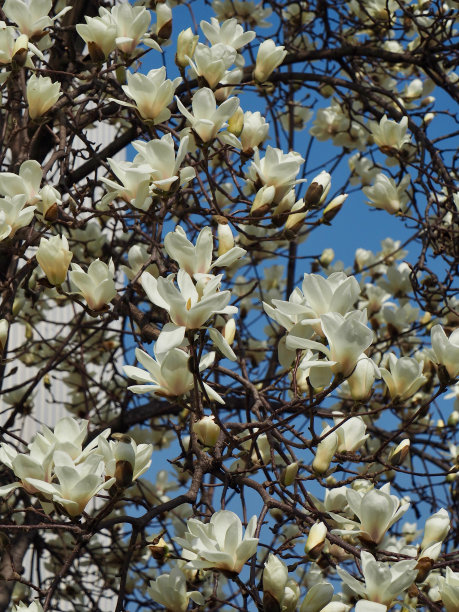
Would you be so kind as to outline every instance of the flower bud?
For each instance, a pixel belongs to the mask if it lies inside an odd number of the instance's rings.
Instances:
[[[325,208],[323,212],[322,219],[322,223],[330,223],[338,213],[341,209],[344,202],[347,198],[349,194],[342,194],[332,199],[332,200]]]
[[[259,189],[256,195],[251,208],[250,214],[255,216],[260,217],[266,214],[269,210],[272,202],[275,195],[275,187],[271,185],[265,185]]]
[[[402,464],[409,452],[410,448],[410,439],[404,439],[393,451],[390,456],[389,460],[390,464],[394,466],[398,466]]]
[[[311,528],[306,542],[304,552],[312,559],[317,559],[322,551],[326,538],[327,532],[327,528],[323,522],[319,522],[314,524]]]
[[[37,201],[37,208],[42,214],[45,220],[52,222],[56,220],[58,216],[58,207],[61,203],[60,194],[55,188],[49,185],[45,185],[39,192],[40,200]]]
[[[161,39],[166,40],[170,38],[172,31],[172,11],[170,7],[165,3],[161,3],[156,6],[156,15],[157,19],[156,26],[156,35]]]
[[[28,45],[29,41],[27,35],[23,34],[16,39],[13,49],[12,54],[12,59],[16,64],[20,66],[24,66],[27,60],[28,52]]]
[[[234,238],[232,233],[231,228],[228,222],[224,217],[219,216],[216,218],[217,222],[217,234],[219,243],[218,250],[218,257],[222,256],[234,247]]]
[[[289,215],[288,216],[284,228],[284,232],[287,238],[291,239],[294,238],[297,233],[301,228],[303,226],[303,222],[307,215],[307,212],[294,212],[300,210],[304,211],[304,203],[300,200],[294,204]]]
[[[135,451],[130,437],[127,434],[113,433],[111,437],[118,441],[115,447],[114,454],[116,461],[115,477],[117,485],[123,488],[129,486],[132,482],[132,478],[135,465]]]
[[[199,39],[199,35],[194,35],[191,28],[189,28],[180,32],[177,39],[177,51],[175,57],[175,62],[178,67],[182,69],[189,65],[188,59],[193,57],[196,46]]]
[[[325,171],[322,171],[319,175],[314,178],[308,189],[304,197],[304,201],[308,208],[313,208],[319,206],[325,199],[330,189],[331,183],[331,175]]]
[[[36,254],[36,258],[41,268],[45,274],[49,282],[53,285],[60,285],[66,280],[67,273],[73,254],[68,247],[68,242],[65,236],[54,236],[50,239],[41,238],[39,247]]]
[[[298,462],[293,462],[287,466],[283,471],[281,477],[281,481],[284,486],[290,486],[294,482],[298,472],[299,466]]]
[[[448,512],[443,507],[426,520],[423,539],[420,546],[421,550],[428,548],[432,544],[442,542],[446,537],[450,528],[450,520]]]
[[[447,424],[451,427],[455,427],[458,424],[459,420],[459,411],[455,410],[453,410],[448,418]]]
[[[331,248],[327,248],[325,249],[324,249],[321,255],[319,260],[321,264],[324,268],[327,268],[332,262],[335,256],[335,251]]]
[[[293,579],[289,579],[286,584],[284,591],[284,596],[282,600],[282,612],[295,612],[297,608],[297,604],[300,596],[300,589],[298,583]]]
[[[269,39],[261,43],[257,53],[256,64],[254,72],[254,78],[257,82],[262,83],[268,79],[271,74],[283,61],[287,53],[282,45],[277,47],[272,39]]]
[[[429,125],[433,120],[435,117],[435,113],[431,112],[429,112],[425,114],[423,120],[425,125]]]
[[[9,325],[8,321],[5,319],[0,319],[0,353],[2,353],[3,352],[5,348],[8,335]]]
[[[154,536],[147,537],[148,547],[154,559],[158,561],[163,562],[168,555],[169,551],[169,547],[163,538],[161,534]]]
[[[227,128],[228,132],[232,133],[237,137],[239,137],[243,129],[244,125],[244,112],[241,107],[238,107],[234,114],[228,119],[228,124]]]
[[[234,341],[236,329],[236,322],[234,318],[230,318],[225,324],[222,331],[222,334],[225,339],[230,346]]]
[[[213,415],[203,417],[198,421],[193,423],[192,429],[195,432],[198,439],[203,445],[209,447],[213,447],[216,443],[219,437],[220,432],[220,428],[216,422],[215,424],[215,419]]]
[[[288,576],[288,569],[284,562],[273,554],[269,554],[268,560],[265,564],[263,575],[263,608],[265,612],[276,612],[281,610],[281,605]]]
[[[321,475],[325,473],[329,468],[331,462],[338,446],[339,441],[336,432],[333,432],[326,436],[318,445],[315,457],[312,466],[315,473]]]

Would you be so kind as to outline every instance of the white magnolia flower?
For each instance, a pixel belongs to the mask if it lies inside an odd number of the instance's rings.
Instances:
[[[27,102],[29,106],[29,115],[33,120],[43,115],[54,105],[61,95],[59,82],[52,83],[51,78],[39,76],[32,74],[27,81],[26,92],[27,98]]]
[[[0,354],[3,352],[6,346],[8,336],[9,326],[9,322],[5,319],[0,319]]]
[[[166,279],[162,277],[156,279],[148,273],[144,273],[141,278],[141,283],[150,301],[169,313],[171,323],[164,325],[156,346],[156,352],[163,352],[182,343],[187,329],[200,329],[214,314],[226,314],[231,315],[237,313],[237,308],[228,305],[231,295],[230,291],[219,291],[222,276],[201,275],[196,286],[190,275],[181,268],[177,275],[177,288],[174,283],[175,275],[171,275]]]
[[[0,195],[13,197],[17,195],[22,195],[26,196],[25,204],[32,205],[36,204],[39,199],[40,186],[43,175],[42,167],[36,160],[27,160],[21,164],[18,175],[13,173],[7,172],[0,173]]]
[[[68,514],[73,517],[78,516],[83,512],[90,499],[103,489],[109,489],[115,482],[114,477],[106,480],[104,474],[104,464],[100,455],[96,454],[89,454],[84,461],[76,465],[67,453],[59,450],[53,453],[54,468],[59,484],[47,482],[34,478],[28,478],[28,482],[51,500],[63,507]]]
[[[86,24],[77,24],[76,29],[81,38],[86,42],[90,54],[93,61],[104,61],[116,47],[117,29],[117,25],[113,21],[110,14],[99,9],[100,17],[94,17],[84,16]]]
[[[241,134],[239,135],[239,139],[242,145],[242,151],[248,153],[254,150],[268,138],[269,132],[269,125],[259,111],[253,112],[247,110],[244,114],[243,127]]]
[[[219,20],[235,17],[240,22],[244,22],[253,27],[268,27],[272,24],[264,20],[272,13],[272,8],[263,8],[261,1],[257,4],[251,0],[213,0],[212,7]]]
[[[255,38],[256,34],[254,31],[245,31],[235,18],[229,19],[224,21],[220,24],[217,18],[212,17],[209,23],[204,20],[200,22],[201,29],[211,45],[216,45],[220,43],[237,50],[249,43]]]
[[[276,46],[274,41],[271,38],[261,43],[258,50],[254,75],[255,80],[262,83],[268,79],[271,74],[277,67],[281,65],[287,54],[284,46]]]
[[[68,242],[66,237],[53,236],[48,240],[42,237],[36,254],[36,258],[41,268],[45,274],[49,282],[53,285],[60,285],[66,280],[67,273],[73,254],[68,247]]]
[[[178,77],[172,81],[166,78],[166,68],[151,69],[146,76],[140,73],[134,74],[127,72],[127,85],[123,85],[123,89],[127,96],[134,100],[135,104],[130,103],[118,100],[114,100],[120,104],[137,109],[143,119],[152,121],[156,124],[166,121],[170,118],[171,114],[167,107],[172,101],[176,89],[181,82],[181,78]]]
[[[193,95],[192,102],[192,113],[189,112],[178,98],[176,98],[178,107],[180,111],[190,123],[193,130],[201,139],[205,143],[214,139],[222,127],[226,126],[226,122],[236,111],[239,106],[239,99],[235,97],[227,99],[217,108],[215,96],[211,89],[207,88],[201,88]]]
[[[141,42],[157,50],[161,51],[160,46],[149,38],[144,38],[144,34],[147,32],[151,20],[150,13],[145,7],[139,6],[132,6],[128,3],[122,3],[112,7],[110,11],[107,9],[100,9],[100,14],[108,19],[115,24],[117,29],[115,42],[118,49],[127,55],[132,55]]]
[[[120,265],[121,269],[131,281],[138,275],[142,268],[147,262],[151,261],[152,256],[147,251],[146,246],[139,244],[135,244],[128,250],[128,260],[129,266]],[[158,276],[158,269],[155,263],[148,265],[144,270],[156,277]]]
[[[330,427],[326,427],[322,434],[321,439],[317,447],[315,457],[312,464],[312,467],[315,473],[320,475],[324,474],[328,471],[331,462],[338,446],[338,437],[336,432],[328,433],[331,428]],[[322,437],[325,433],[325,437]]]
[[[254,538],[257,522],[257,517],[253,515],[248,524],[243,538],[242,525],[238,516],[233,512],[226,510],[222,510],[212,515],[209,523],[205,524],[196,519],[188,519],[187,530],[182,538],[173,538],[176,542],[184,548],[183,556],[190,559],[187,565],[194,569],[202,569],[211,568],[239,574],[247,560],[256,552],[259,538]]]
[[[0,241],[13,236],[19,228],[28,226],[34,216],[35,206],[26,206],[26,195],[17,195],[15,196],[7,196],[3,198],[0,198]]]
[[[70,279],[78,288],[92,310],[101,310],[114,298],[117,293],[113,278],[115,271],[113,262],[111,259],[108,265],[97,259],[90,264],[87,272],[84,272],[82,268],[77,264],[72,264],[72,270],[69,274]]]
[[[408,509],[410,504],[408,502],[402,503],[397,496],[390,494],[390,485],[389,483],[378,489],[371,489],[365,492],[357,491],[353,489],[346,489],[346,496],[349,507],[358,520],[352,520],[331,512],[330,515],[339,523],[344,523],[348,529],[334,530],[334,533],[345,534],[355,533],[364,542],[368,542],[376,545],[380,543],[388,530]]]
[[[389,353],[388,358],[388,363],[390,370],[380,366],[380,372],[389,390],[392,399],[405,400],[412,396],[428,380],[423,374],[423,362],[418,362],[415,358],[405,357],[397,358],[394,353]]]
[[[28,605],[21,602],[20,602],[14,607],[13,612],[43,612],[43,608],[40,603],[41,602],[35,601]]]
[[[381,119],[379,123],[372,121],[369,122],[369,127],[375,144],[385,152],[391,149],[401,150],[403,146],[411,141],[411,137],[407,133],[408,117],[404,116],[399,123],[388,119],[385,114]]]
[[[220,427],[215,421],[215,417],[212,415],[203,417],[198,421],[194,422],[191,429],[195,432],[198,439],[204,446],[210,447],[215,446],[220,434]]]
[[[410,182],[410,178],[407,174],[400,182],[397,186],[394,180],[380,172],[376,177],[374,184],[370,186],[363,187],[362,190],[369,200],[368,204],[377,208],[383,209],[392,214],[405,210],[409,197],[406,190]]]
[[[278,604],[278,609],[282,609],[282,603],[288,578],[288,570],[286,564],[276,556],[270,553],[267,562],[265,562],[263,573],[263,587],[264,601],[269,604],[273,600]]]
[[[196,274],[208,274],[213,268],[230,266],[247,252],[240,247],[232,247],[219,257],[218,257],[212,265],[213,251],[213,238],[211,228],[207,226],[202,229],[199,234],[194,245],[189,241],[185,232],[180,226],[176,226],[175,231],[167,234],[164,240],[164,247],[168,255],[178,263],[180,268],[192,276]]]
[[[204,605],[205,601],[201,593],[197,591],[187,592],[186,584],[187,580],[185,575],[179,567],[175,565],[170,574],[161,574],[157,579],[150,582],[150,586],[147,591],[153,600],[165,607],[166,611],[181,612],[187,612],[190,597],[197,605]]]
[[[246,178],[254,184],[259,183],[263,186],[270,187],[274,187],[272,195],[271,202],[278,204],[296,184],[304,182],[303,179],[296,179],[304,160],[298,153],[294,152],[285,153],[280,149],[268,146],[264,158],[260,158],[260,152],[256,150],[255,155]]]
[[[300,612],[321,612],[331,601],[334,591],[333,586],[326,582],[318,582],[308,589],[307,594],[300,607]]]
[[[136,141],[132,143],[138,154],[134,159],[134,164],[137,164],[143,168],[148,167],[150,172],[150,186],[154,189],[168,192],[173,187],[186,184],[195,177],[195,171],[190,165],[180,169],[180,167],[188,151],[189,135],[185,136],[180,142],[179,148],[176,157],[174,141],[171,134],[166,134],[160,139],[155,139],[148,142]]]
[[[363,354],[359,358],[351,375],[347,380],[350,394],[353,399],[357,401],[364,401],[368,399],[371,393],[372,387],[375,379],[381,377],[379,369],[372,359]]]
[[[450,568],[446,566],[446,573],[445,577],[439,577],[439,588],[441,599],[446,609],[446,612],[457,612],[459,605],[459,572],[455,572]]]
[[[211,47],[208,47],[202,43],[198,43],[194,55],[194,61],[189,58],[189,63],[196,75],[204,78],[211,89],[215,88],[224,76],[228,68],[234,63],[236,56],[236,51],[230,47],[223,44],[217,44]]]
[[[366,432],[366,425],[361,416],[352,417],[346,420],[340,416],[334,418],[335,425],[340,424],[340,426],[335,431],[338,437],[338,443],[337,452],[356,452],[365,442],[369,436]]]
[[[429,356],[435,363],[443,365],[452,379],[456,378],[459,374],[459,328],[454,330],[448,339],[441,325],[438,324],[433,326],[431,330],[431,336],[432,350],[429,352]]]
[[[166,352],[160,353],[156,351],[157,348],[155,344],[155,359],[137,347],[135,352],[137,360],[142,364],[147,371],[137,367],[128,365],[123,367],[125,374],[139,383],[127,388],[134,393],[150,393],[156,396],[170,398],[186,395],[194,388],[194,377],[189,368],[189,354],[178,348],[172,348]],[[201,358],[199,365],[200,372],[213,364],[215,353],[210,353]],[[207,384],[203,382],[203,386],[210,398],[220,403],[224,403],[220,396]]]
[[[153,450],[153,444],[141,444],[137,445],[133,439],[126,435],[120,435],[112,434],[116,441],[112,440],[108,441],[102,436],[98,436],[98,450],[102,456],[105,464],[105,472],[106,476],[115,478],[117,483],[123,486],[127,486],[137,479],[147,471],[151,464],[151,457]]]
[[[106,185],[109,191],[102,199],[102,204],[104,207],[116,198],[121,198],[135,208],[146,211],[150,207],[152,200],[150,194],[151,168],[146,164],[142,164],[108,158],[109,164],[113,172],[120,181],[121,185],[112,180],[105,177],[101,177],[101,181]]]
[[[57,14],[53,19],[48,16],[53,4],[52,0],[5,0],[3,10],[8,19],[17,24],[21,34],[31,38],[42,34],[46,28],[52,26],[53,22],[70,10],[70,6],[65,8]]]
[[[362,572],[365,579],[365,584],[359,581],[353,577],[346,571],[338,567],[337,571],[344,583],[358,595],[363,597],[373,602],[388,606],[413,583],[417,575],[416,565],[418,560],[406,560],[397,562],[390,566],[388,562],[377,562],[371,553],[362,550],[361,555]],[[358,609],[364,610],[362,606]]]

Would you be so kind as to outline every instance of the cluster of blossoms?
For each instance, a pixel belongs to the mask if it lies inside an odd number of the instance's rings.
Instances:
[[[22,487],[30,494],[37,496],[44,510],[49,514],[55,508],[61,509],[72,518],[82,514],[90,500],[100,492],[117,485],[123,487],[128,486],[148,469],[151,464],[152,444],[137,444],[128,436],[120,436],[116,440],[106,441],[110,434],[109,429],[98,435],[83,448],[83,444],[87,435],[88,421],[78,421],[70,417],[64,417],[57,424],[53,431],[47,428],[43,429],[28,446],[29,454],[18,452],[13,446],[3,443],[0,447],[0,461],[9,468],[19,480],[0,488],[0,496],[3,497],[18,487]]]
[[[269,3],[214,0],[215,17],[173,35],[173,13],[181,2],[109,1],[89,15],[61,0],[5,0],[0,25],[0,76],[5,147],[0,174],[0,344],[4,413],[0,458],[8,483],[0,487],[1,531],[8,540],[1,563],[6,578],[25,590],[12,595],[17,611],[41,612],[75,603],[75,610],[101,606],[105,590],[119,597],[116,608],[163,606],[167,612],[185,612],[193,605],[218,609],[225,605],[279,612],[363,612],[414,611],[424,605],[453,612],[459,609],[459,574],[452,547],[459,450],[453,434],[459,418],[459,330],[450,264],[456,257],[458,191],[434,145],[424,132],[433,119],[431,91],[443,81],[455,92],[457,76],[440,59],[448,38],[436,43],[434,31],[454,32],[453,2],[413,2],[405,11],[396,0],[353,1],[326,8],[295,1],[275,10],[283,19],[282,35],[259,41],[257,28],[271,26]],[[417,268],[407,263],[400,241],[384,240],[378,253],[357,248],[353,269],[346,269],[329,248],[314,256],[301,244],[311,232],[325,229],[361,190],[370,206],[417,225],[416,240],[427,240]],[[43,600],[25,604],[35,573],[23,579],[16,570],[11,531],[50,529],[56,519],[58,536],[31,537],[46,571],[57,578],[33,587]],[[331,41],[330,23],[353,23],[346,35],[356,69],[351,82],[343,65],[326,75],[336,49],[319,45],[315,20],[334,14],[323,33]],[[36,434],[25,453],[15,424],[32,421],[40,403],[73,413]],[[335,162],[314,164],[310,146],[295,150],[295,132],[341,149]],[[332,175],[343,159],[349,164],[348,193],[332,192]],[[425,263],[429,250],[449,263],[450,270],[441,284]],[[449,388],[456,405],[451,414],[434,421],[436,399]],[[109,121],[112,141],[101,151],[91,131],[100,119]],[[157,469],[153,479],[141,478],[151,466],[153,446],[165,452],[168,469]],[[327,106],[300,93],[310,78],[315,85],[310,91],[331,98]],[[319,73],[297,72],[293,63],[324,61]],[[266,101],[267,112],[251,109],[247,89]],[[133,145],[132,161],[119,158],[120,143]],[[426,153],[434,168],[420,191]],[[436,60],[424,75],[419,49]],[[413,509],[424,526],[400,521]],[[433,493],[438,477],[444,482],[445,500]],[[416,478],[425,472],[429,482],[416,492]],[[400,66],[412,52],[415,61],[405,74]],[[376,31],[389,32],[380,49]],[[87,587],[84,572],[99,576]],[[419,193],[429,204],[421,215]],[[436,10],[442,27],[431,27]],[[381,66],[367,63],[381,55]]]

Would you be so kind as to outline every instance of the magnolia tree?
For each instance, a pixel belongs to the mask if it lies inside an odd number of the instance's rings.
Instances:
[[[454,277],[458,253],[457,121],[458,3],[452,0],[371,0],[291,2],[212,1],[5,0],[0,11],[1,151],[0,193],[1,389],[0,610],[121,610],[310,612],[459,611],[459,558],[455,555],[459,452],[454,436],[459,417],[459,309]],[[337,227],[353,234],[370,206],[375,227],[389,220],[405,239],[387,238],[370,250],[356,248],[354,261],[337,262],[328,235],[343,217],[353,221]],[[110,130],[110,142],[100,145],[100,126]],[[311,250],[315,236],[328,248]],[[129,146],[125,162],[116,155]]]

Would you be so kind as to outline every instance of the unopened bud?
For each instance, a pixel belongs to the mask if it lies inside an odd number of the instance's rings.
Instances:
[[[298,210],[304,210],[304,205],[302,201],[298,201],[293,206],[285,224],[284,230],[286,238],[290,239],[294,238],[297,233],[301,228],[303,226],[303,222],[307,215],[307,212],[295,212]]]
[[[441,542],[446,538],[450,528],[450,520],[448,512],[443,508],[442,508],[426,520],[423,539],[421,543],[421,549],[424,550],[436,543]]]
[[[188,58],[192,59],[199,37],[198,35],[194,35],[191,28],[189,28],[180,32],[177,39],[177,51],[175,57],[175,63],[180,68],[185,68],[189,63]]]
[[[323,522],[319,522],[314,524],[311,528],[306,542],[304,552],[312,559],[317,559],[322,551],[326,538],[327,532],[327,528]]]
[[[234,318],[230,318],[226,323],[223,328],[222,333],[223,336],[229,345],[231,345],[234,341],[236,329],[236,322]]]
[[[298,462],[293,462],[287,466],[283,471],[281,477],[281,481],[284,486],[290,486],[294,482],[298,472],[299,466]]]
[[[394,450],[389,459],[390,464],[394,466],[398,466],[402,464],[410,450],[410,439],[404,439]]]
[[[453,427],[457,425],[459,421],[459,411],[455,410],[453,410],[449,417],[447,422],[448,426],[449,426]]]
[[[1,319],[0,322],[0,354],[4,351],[6,344],[8,334],[9,324],[7,320],[5,319]]]
[[[286,564],[280,559],[274,555],[270,554],[264,568],[263,575],[263,608],[265,612],[273,612],[281,610],[281,605],[288,576],[288,570]]]
[[[338,438],[337,433],[333,432],[326,436],[318,445],[315,457],[312,466],[315,473],[321,475],[325,473],[328,469],[338,446]]]
[[[239,137],[243,129],[244,123],[244,112],[241,107],[238,107],[234,114],[228,119],[228,125],[227,130],[231,133],[238,137]]]
[[[147,538],[148,547],[154,559],[158,561],[163,561],[167,557],[169,552],[169,548],[162,536],[162,534],[161,534]]]
[[[156,11],[157,22],[156,25],[156,33],[159,38],[166,40],[170,38],[172,31],[172,11],[170,7],[165,3],[157,4]]]
[[[135,453],[131,439],[127,434],[113,433],[112,436],[117,442],[114,453],[116,464],[115,474],[116,482],[120,487],[127,487],[132,483],[132,479],[135,462]]]
[[[204,416],[198,421],[193,424],[192,428],[196,435],[199,441],[205,446],[209,447],[213,447],[216,443],[218,439],[220,432],[220,427],[215,423],[215,419],[213,415],[209,416]]]
[[[320,205],[325,200],[331,185],[331,177],[329,173],[323,170],[319,175],[314,178],[307,191],[304,197],[304,201],[308,208],[312,208]]]
[[[252,215],[258,217],[264,216],[269,210],[272,202],[275,195],[275,187],[271,185],[265,185],[259,189],[256,195],[251,208],[250,213]]]
[[[228,222],[224,217],[218,216],[216,220],[217,220],[217,234],[219,243],[218,246],[218,257],[222,256],[234,247],[234,238],[232,233],[231,228]]]
[[[24,66],[26,62],[28,54],[28,38],[25,34],[21,34],[16,40],[13,49],[12,55],[12,59],[16,64],[20,66]]]
[[[424,114],[423,120],[425,125],[429,125],[433,120],[435,117],[435,113],[431,112]]]
[[[347,198],[349,194],[342,194],[332,199],[332,200],[325,208],[323,212],[322,219],[322,223],[330,223],[339,212],[341,209],[344,202]]]
[[[331,248],[327,248],[325,249],[324,249],[321,255],[319,260],[321,264],[324,268],[327,268],[332,262],[335,256],[334,250]]]

